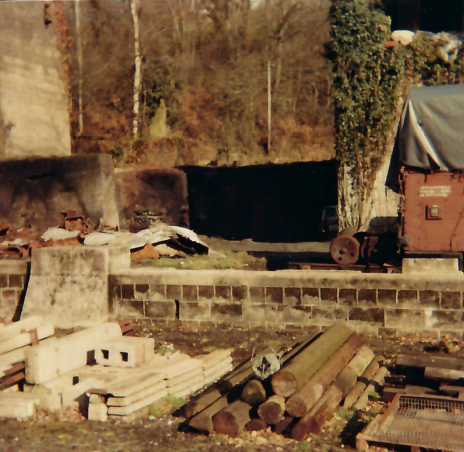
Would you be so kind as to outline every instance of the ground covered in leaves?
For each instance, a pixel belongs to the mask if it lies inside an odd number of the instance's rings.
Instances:
[[[299,443],[271,432],[244,432],[234,439],[219,435],[207,436],[190,431],[185,427],[182,412],[183,399],[167,399],[150,407],[150,413],[142,419],[129,424],[121,422],[92,422],[73,412],[66,412],[59,416],[42,412],[35,421],[18,422],[12,420],[0,421],[0,451],[17,452],[56,452],[61,451],[119,452],[172,451],[219,451],[224,452],[245,451],[341,451],[353,448],[356,435],[376,413],[384,409],[381,402],[375,401],[363,412],[353,413],[342,409],[338,410],[320,435],[312,435],[308,440]],[[223,326],[204,328],[200,331],[181,326],[168,326],[146,323],[136,325],[136,335],[154,337],[157,353],[173,353],[177,350],[193,356],[223,348],[233,349],[234,363],[239,363],[267,346],[273,346],[277,350],[283,346],[289,346],[308,337],[308,332],[286,332],[242,329]],[[392,358],[398,353],[419,351],[432,344],[397,338],[366,337],[364,342],[386,358]]]

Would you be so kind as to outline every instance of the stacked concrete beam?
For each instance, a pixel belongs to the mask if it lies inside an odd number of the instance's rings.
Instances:
[[[46,344],[41,344],[31,347],[26,354],[26,378],[27,382],[37,384],[42,383],[61,375],[88,364],[88,355],[94,352],[102,342],[122,336],[121,329],[117,323],[105,323],[98,326],[75,333]]]

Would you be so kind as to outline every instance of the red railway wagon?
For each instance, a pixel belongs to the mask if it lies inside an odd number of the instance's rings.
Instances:
[[[404,251],[411,253],[439,253],[464,252],[464,84],[426,87],[412,89],[405,102],[397,136],[397,151],[400,173],[402,204],[400,208],[401,224],[399,234]]]

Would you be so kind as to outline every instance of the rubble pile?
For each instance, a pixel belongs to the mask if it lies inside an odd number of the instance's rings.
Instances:
[[[184,409],[190,427],[206,433],[216,432],[235,437],[244,429],[250,431],[266,429],[270,427],[277,433],[288,435],[295,440],[303,440],[311,433],[319,433],[325,424],[344,399],[352,405],[359,400],[362,404],[372,392],[369,380],[357,377],[368,375],[380,382],[386,371],[372,350],[362,344],[361,338],[342,323],[337,323],[324,334],[312,337],[279,356],[281,368],[272,370],[272,350],[266,350],[253,362],[244,363],[223,379],[189,402]]]
[[[78,214],[75,210],[62,211],[63,219],[59,226],[49,228],[42,234],[30,229],[13,229],[8,221],[0,221],[0,259],[19,259],[29,257],[32,249],[37,248],[59,246],[100,246],[109,245],[126,247],[130,249],[132,259],[157,259],[161,257],[184,257],[198,255],[206,255],[223,256],[215,252],[192,231],[186,228],[168,225],[160,221],[156,221],[148,228],[134,233],[127,231],[119,231],[102,221],[96,226],[91,219]]]
[[[154,338],[131,337],[133,330],[127,322],[108,322],[60,337],[54,336],[53,326],[47,324],[39,317],[32,317],[15,323],[0,326],[0,357],[1,367],[0,418],[30,419],[36,416],[41,409],[53,412],[71,408],[78,410],[90,420],[104,421],[110,419],[129,421],[144,413],[143,409],[166,396],[184,397],[217,380],[232,369],[232,360],[229,350],[217,350],[209,354],[192,358],[185,354],[178,353],[162,356],[154,353]]]

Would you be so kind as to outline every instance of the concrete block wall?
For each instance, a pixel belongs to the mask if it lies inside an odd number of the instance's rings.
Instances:
[[[300,271],[254,272],[233,270],[223,271],[190,271],[172,270],[140,271],[132,270],[123,274],[110,275],[110,296],[114,315],[133,318],[218,324],[223,323],[249,327],[265,327],[271,329],[284,329],[314,327],[323,328],[338,320],[344,320],[355,330],[368,333],[400,334],[411,333],[423,336],[438,336],[447,333],[462,335],[464,312],[463,305],[464,275],[444,276],[390,274],[373,275],[350,272],[345,273]]]
[[[18,305],[23,297],[27,278],[28,268],[28,262],[24,261],[0,261],[0,319],[8,321],[13,320]]]

